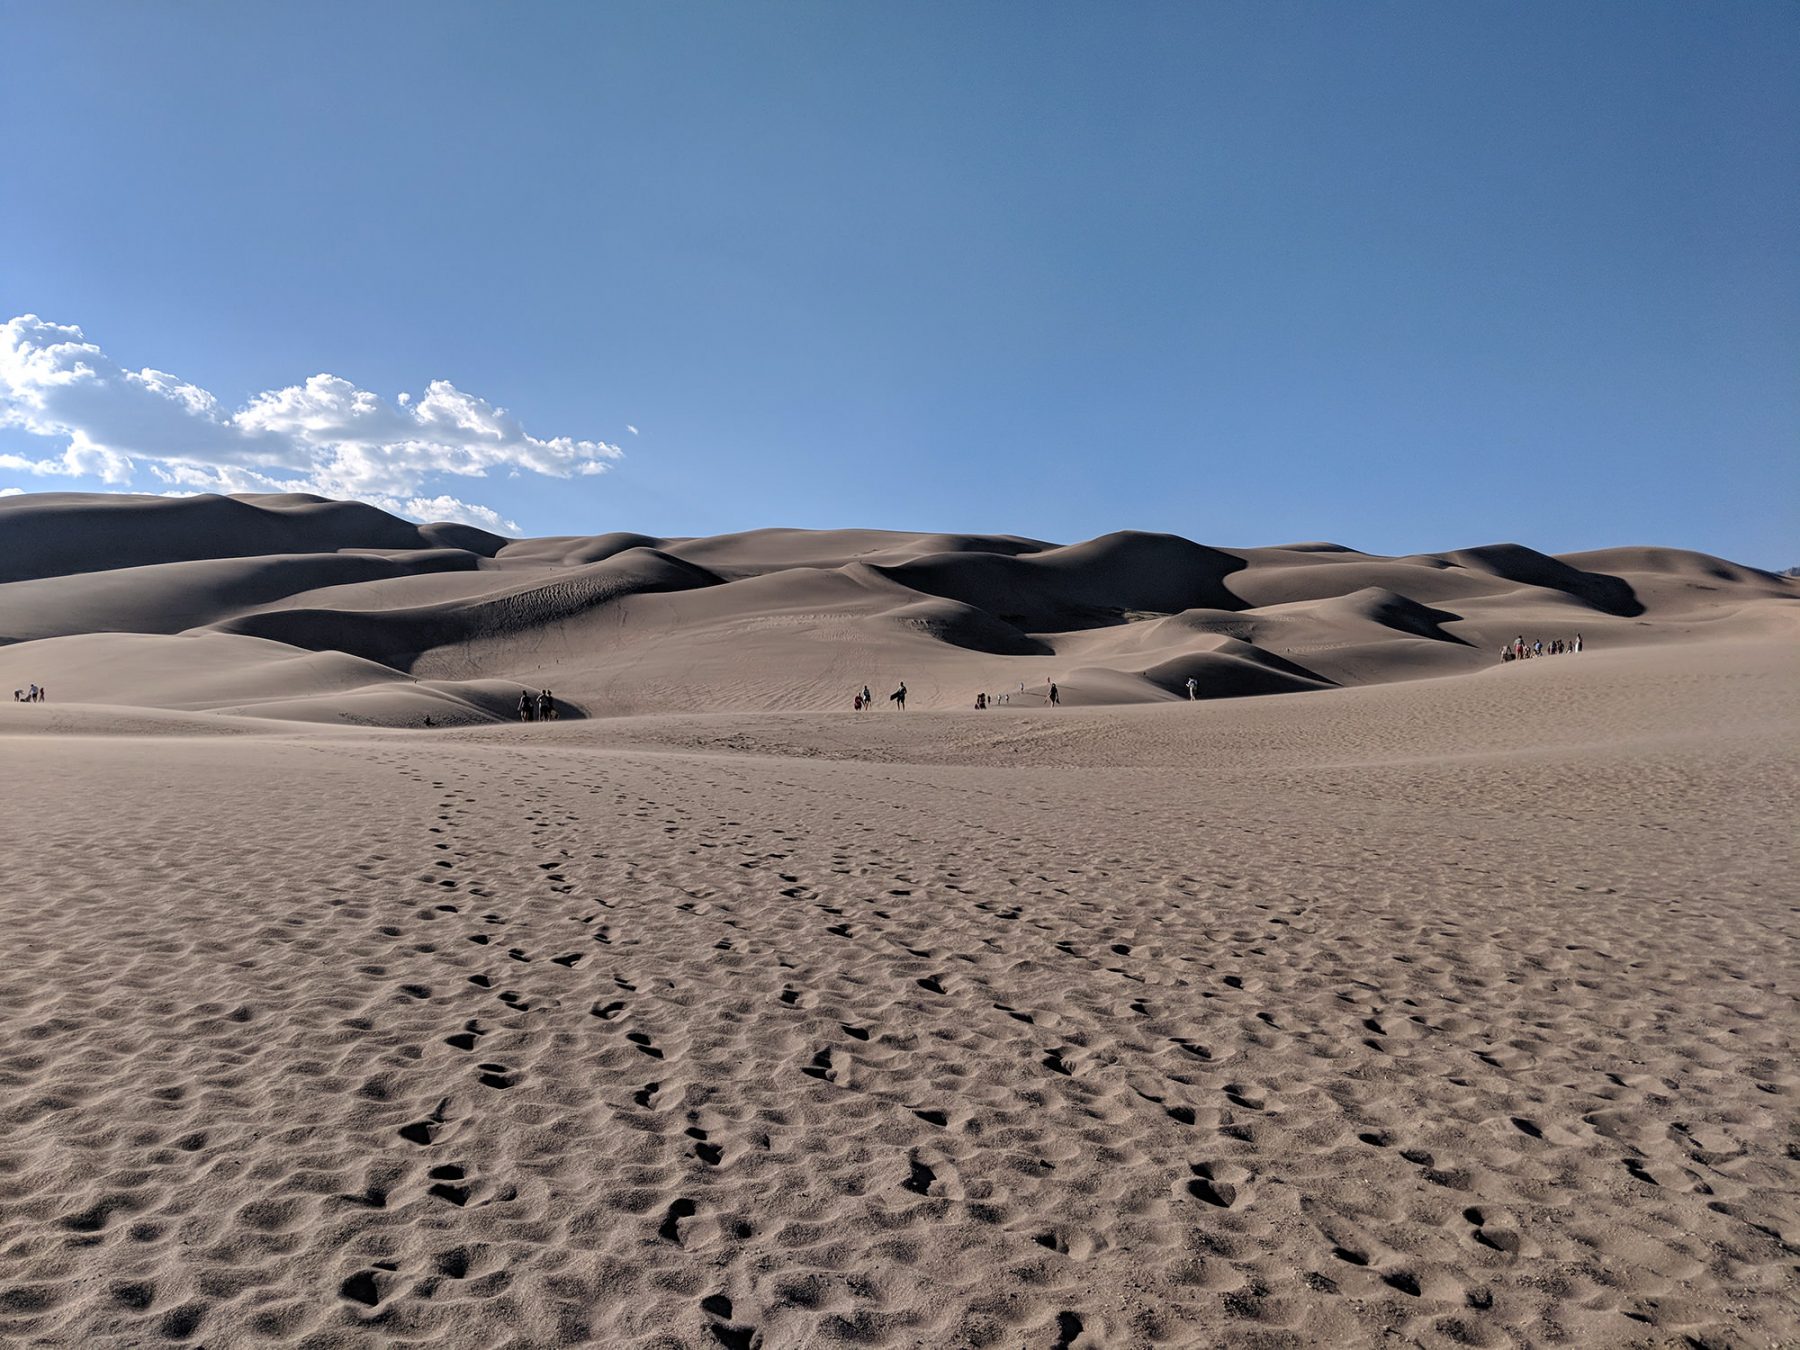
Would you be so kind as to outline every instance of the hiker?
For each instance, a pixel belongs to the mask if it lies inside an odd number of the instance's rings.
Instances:
[[[897,705],[898,710],[905,711],[907,689],[903,680],[897,689],[889,696],[891,701]]]
[[[861,693],[859,692],[853,696],[853,708],[859,714],[863,708],[863,701]]]
[[[1573,641],[1573,652],[1577,654],[1581,653],[1583,649],[1583,641],[1581,633],[1577,633]]]
[[[549,721],[549,696],[547,690],[540,690],[536,700],[536,721]]]
[[[872,694],[868,686],[865,684],[861,692],[862,705],[865,709],[872,707]]]
[[[559,719],[559,713],[557,704],[552,691],[545,690],[545,697],[549,706],[549,718],[553,721]]]
[[[1190,676],[1186,682],[1186,688],[1189,699],[1193,701],[1197,700],[1198,680],[1194,677]]]
[[[519,697],[518,705],[519,721],[529,723],[532,719],[532,705],[528,692],[522,690]]]
[[[1060,702],[1060,697],[1057,685],[1053,681],[1048,685],[1048,700],[1051,706],[1058,706]]]

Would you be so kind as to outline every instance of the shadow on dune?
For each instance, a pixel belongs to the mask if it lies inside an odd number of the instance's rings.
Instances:
[[[1353,593],[1328,603],[1342,613],[1360,618],[1394,631],[1418,637],[1465,646],[1472,646],[1467,640],[1444,629],[1443,624],[1461,621],[1463,616],[1452,611],[1431,607],[1384,588],[1376,587]]]
[[[909,589],[974,606],[1025,632],[1066,632],[1125,623],[1135,613],[1171,614],[1196,607],[1239,611],[1246,605],[1225,586],[1223,578],[1247,566],[1243,558],[1172,535],[1120,532],[1079,544],[1015,556],[986,553],[936,554],[897,564],[875,565],[874,570]]]
[[[1214,650],[1186,654],[1144,670],[1143,679],[1171,693],[1185,698],[1188,678],[1196,679],[1202,699],[1231,698],[1318,690],[1335,687],[1334,682],[1295,662],[1236,639],[1222,638]]]
[[[375,612],[307,608],[272,610],[243,615],[214,625],[215,630],[270,639],[309,651],[343,651],[405,672],[426,652],[449,646],[507,638],[575,618],[628,595],[686,590],[718,585],[719,579],[703,568],[652,549],[634,548],[578,569],[573,576],[548,584],[529,584],[512,593],[471,602],[459,602]]]
[[[1645,608],[1628,582],[1616,576],[1579,570],[1560,560],[1518,544],[1498,544],[1428,556],[1474,571],[1483,572],[1517,584],[1560,591],[1605,614],[1630,618],[1644,614]]]
[[[457,549],[490,558],[510,540],[461,524],[413,525],[365,503],[333,501],[300,494],[246,497],[207,495],[181,498],[62,493],[37,495],[0,504],[0,583],[161,563],[274,554],[327,553],[351,549],[386,550]]]

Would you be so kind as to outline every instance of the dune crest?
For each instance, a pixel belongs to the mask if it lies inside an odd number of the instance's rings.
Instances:
[[[1068,546],[1005,535],[770,529],[706,538],[663,539],[629,532],[512,541],[461,525],[414,525],[365,504],[298,495],[180,498],[39,493],[0,500],[0,683],[39,683],[69,699],[191,711],[265,711],[317,720],[480,721],[508,715],[500,687],[553,688],[569,708],[593,716],[681,710],[752,711],[845,708],[853,690],[908,684],[913,707],[966,708],[980,691],[1039,707],[1052,681],[1070,704],[1152,702],[1185,695],[1191,678],[1201,699],[1305,691],[1474,672],[1493,665],[1505,640],[1583,636],[1589,649],[1800,632],[1795,580],[1679,549],[1616,548],[1555,558],[1512,543],[1388,559],[1327,542],[1222,550],[1170,535],[1120,532]],[[229,649],[230,690],[214,680],[213,663]],[[293,660],[300,653],[335,654],[362,666]],[[133,671],[154,650],[154,679]],[[370,677],[346,686],[347,668]]]

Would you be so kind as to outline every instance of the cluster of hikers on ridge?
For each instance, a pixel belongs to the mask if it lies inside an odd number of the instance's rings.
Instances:
[[[47,702],[47,690],[35,683],[31,683],[27,689],[15,689],[14,694],[15,701],[28,703]]]
[[[527,691],[522,690],[518,702],[518,714],[520,722],[547,721],[558,720],[558,708],[552,693],[547,688],[538,692],[535,698]]]
[[[1552,639],[1548,646],[1541,638],[1528,645],[1522,635],[1517,636],[1513,642],[1502,644],[1501,655],[1502,662],[1508,662],[1561,654],[1580,654],[1583,649],[1583,637],[1578,632],[1573,639]]]

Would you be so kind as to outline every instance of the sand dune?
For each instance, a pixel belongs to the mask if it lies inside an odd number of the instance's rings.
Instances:
[[[1325,542],[1236,550],[1128,531],[1069,546],[1016,537],[770,529],[704,539],[660,539],[633,533],[511,541],[465,527],[409,524],[365,505],[298,496],[176,499],[50,494],[0,499],[0,685],[44,684],[98,703],[179,708],[254,708],[254,680],[211,703],[207,633],[256,638],[301,652],[340,653],[382,666],[383,698],[341,708],[347,723],[378,715],[417,725],[443,699],[489,710],[495,684],[554,689],[571,713],[601,716],[692,710],[839,709],[865,684],[883,695],[905,680],[915,708],[966,708],[982,690],[1037,704],[1055,680],[1071,704],[1163,701],[1194,678],[1204,699],[1239,697],[1470,673],[1492,665],[1503,640],[1583,636],[1591,648],[1794,634],[1800,587],[1792,580],[1681,550],[1626,548],[1553,558],[1513,544],[1386,559]],[[334,665],[271,661],[268,701],[326,717],[344,686]],[[158,679],[133,676],[143,648],[124,634],[161,634],[181,641],[157,648]],[[86,669],[77,687],[60,674],[77,650]],[[386,674],[434,686],[411,698]],[[75,649],[39,645],[85,634],[96,640]],[[184,651],[194,678],[177,677]]]
[[[56,1346],[203,1344],[688,1347],[1783,1346],[1800,1336],[1794,1253],[1800,1250],[1800,969],[1791,823],[1800,717],[1792,637],[1629,646],[1439,679],[1190,704],[1127,670],[1069,679],[1146,705],[858,716],[843,711],[670,714],[429,733],[228,716],[227,709],[310,716],[315,703],[443,696],[387,666],[234,633],[78,635],[25,644],[72,699],[135,683],[143,700],[207,713],[68,702],[0,706],[0,752],[16,786],[0,819],[6,959],[0,963],[0,1340]],[[722,671],[747,639],[729,592],[781,586],[780,574],[605,604],[559,622],[585,631],[612,607],[711,603],[668,622],[717,626]],[[824,630],[816,608],[867,592],[866,579],[814,568],[781,643]],[[1252,642],[1190,630],[1195,656],[1267,669]],[[1388,593],[1356,592],[1338,624],[1394,617]]]
[[[1632,547],[1553,558],[1511,545],[1384,559],[1327,543],[1233,550],[1132,533],[1066,546],[1013,537],[774,529],[700,540],[624,534],[513,541],[306,498],[104,499],[60,495],[0,501],[0,684],[47,686],[47,703],[0,703],[0,754],[11,789],[0,817],[0,1342],[32,1345],[798,1347],[1786,1346],[1800,1343],[1800,898],[1791,879],[1800,740],[1795,581],[1688,552]],[[1515,634],[1586,637],[1583,655],[1500,665],[1496,649]],[[905,679],[914,711],[851,713],[849,691]],[[555,688],[567,720],[518,726],[519,688]]]

